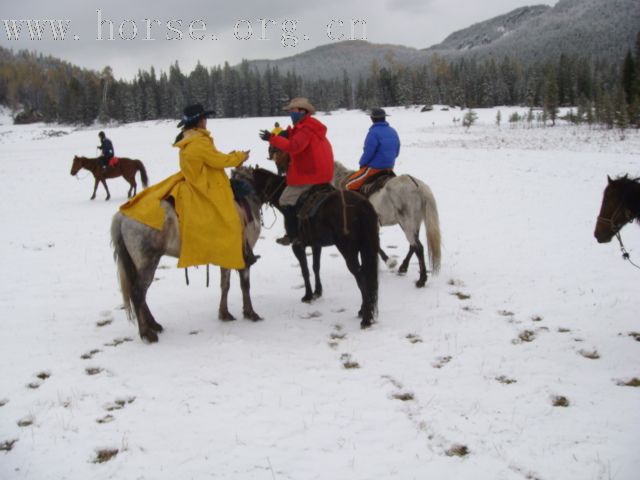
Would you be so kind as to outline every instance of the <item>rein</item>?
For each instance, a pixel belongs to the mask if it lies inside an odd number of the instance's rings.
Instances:
[[[627,260],[631,265],[640,270],[640,266],[636,264],[630,259],[630,255],[626,249],[622,241],[621,236],[619,231],[617,234],[616,232],[616,237],[619,242],[622,254],[622,256],[623,260]]]
[[[624,220],[622,223],[615,223],[614,219],[618,213],[624,206],[624,202],[621,202],[620,204],[609,218],[598,216],[596,221],[608,225],[613,230],[617,230],[615,235],[619,243],[622,254],[622,259],[628,261],[633,266],[640,270],[640,266],[636,264],[630,259],[630,255],[624,245],[621,236],[620,231],[626,224],[631,223],[634,219],[634,215],[626,212]]]
[[[80,178],[79,176],[80,170],[75,176],[76,180],[81,181],[87,178],[91,173],[89,170],[84,177]]]

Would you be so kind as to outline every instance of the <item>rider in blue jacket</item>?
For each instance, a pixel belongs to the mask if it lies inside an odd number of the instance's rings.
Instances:
[[[371,111],[370,117],[373,123],[369,130],[365,140],[363,152],[359,163],[360,169],[349,177],[346,187],[350,190],[359,190],[361,186],[365,183],[367,179],[385,170],[393,170],[395,163],[400,151],[400,142],[399,137],[395,129],[390,126],[386,119],[386,112],[380,108],[376,108]]]

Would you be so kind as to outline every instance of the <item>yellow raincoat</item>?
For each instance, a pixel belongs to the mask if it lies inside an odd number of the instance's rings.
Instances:
[[[222,153],[217,150],[210,134],[207,130],[198,128],[185,130],[183,138],[174,145],[180,149],[180,171],[161,182],[148,188],[120,207],[121,213],[160,231],[164,223],[164,211],[159,202],[171,195],[175,200],[176,213],[179,219],[181,246],[178,267],[212,264],[231,269],[244,269],[242,224],[235,204],[230,182],[223,168],[239,166],[245,158],[243,152]]]

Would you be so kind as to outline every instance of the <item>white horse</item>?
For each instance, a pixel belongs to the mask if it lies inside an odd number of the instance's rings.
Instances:
[[[420,225],[425,224],[426,236],[431,272],[436,274],[440,271],[441,251],[441,238],[437,205],[435,198],[429,186],[420,180],[409,175],[403,174],[390,179],[383,188],[370,196],[369,200],[378,214],[381,226],[399,225],[403,231],[410,245],[409,251],[399,269],[399,273],[406,273],[411,256],[415,253],[419,261],[420,275],[416,283],[416,287],[423,287],[427,280],[427,271],[425,263],[424,248],[419,239]],[[349,170],[337,160],[334,165],[334,175],[332,183],[335,187],[344,189],[348,178],[354,171]],[[384,251],[380,249],[380,255],[390,268],[395,267],[395,262],[388,257]]]
[[[138,323],[140,337],[149,342],[158,342],[158,333],[164,328],[156,322],[146,303],[146,293],[152,282],[161,257],[167,255],[178,258],[180,250],[180,240],[178,218],[172,205],[166,201],[161,202],[165,212],[165,219],[162,232],[117,212],[113,218],[111,228],[111,236],[125,310],[129,319]],[[237,206],[244,226],[244,239],[252,249],[259,236],[261,227],[260,204],[257,195],[253,192],[246,197],[251,211],[251,220],[244,208]],[[254,311],[250,296],[250,267],[239,271],[240,281],[243,297],[243,313],[245,318],[255,321],[261,320],[260,316]],[[227,300],[230,283],[230,273],[228,269],[221,268],[221,296],[219,308],[219,319],[225,321],[236,320],[228,311]]]

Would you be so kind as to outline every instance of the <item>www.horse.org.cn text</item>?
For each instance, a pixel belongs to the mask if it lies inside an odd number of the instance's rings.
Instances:
[[[208,29],[206,20],[202,19],[187,20],[179,19],[161,20],[153,18],[136,19],[115,19],[103,14],[102,9],[96,9],[96,41],[138,40],[145,41],[179,40],[220,41],[225,39],[220,32],[214,32]],[[310,36],[301,30],[302,20],[292,19],[275,20],[266,18],[253,19],[238,19],[233,26],[230,39],[244,41],[267,41],[278,40],[283,47],[296,47],[302,41],[311,40]],[[44,40],[54,40],[59,41],[70,40],[79,41],[80,36],[72,32],[71,20],[65,19],[1,19],[8,41],[27,40],[31,41]],[[324,27],[325,36],[331,41],[356,40],[367,40],[366,20],[362,19],[343,20],[339,19],[331,19]]]

